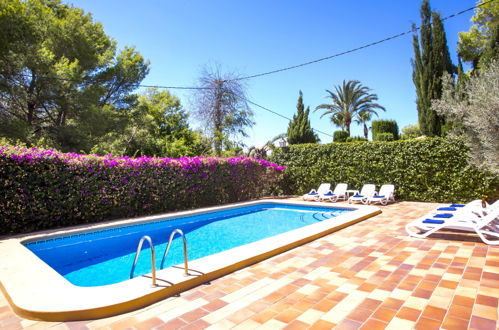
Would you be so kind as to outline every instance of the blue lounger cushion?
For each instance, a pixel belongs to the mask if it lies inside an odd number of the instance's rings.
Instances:
[[[462,204],[451,204],[450,207],[463,207],[466,205]]]
[[[358,198],[365,197],[362,195],[357,194],[352,197],[354,197]]]
[[[374,195],[373,198],[383,198],[386,196],[382,195]]]
[[[422,222],[424,223],[437,224],[442,224],[446,222],[443,220],[430,219],[426,219]]]
[[[324,194],[324,196],[333,196],[336,194],[331,193],[328,193]]]
[[[458,210],[454,207],[441,207],[436,210],[440,211],[454,211]]]
[[[454,215],[450,214],[445,214],[446,213],[442,214],[437,214],[432,217],[436,218],[450,218]]]
[[[312,193],[308,193],[308,195],[316,195],[319,193],[313,192]]]

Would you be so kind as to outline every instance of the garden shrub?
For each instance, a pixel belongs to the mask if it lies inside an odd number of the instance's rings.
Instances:
[[[226,158],[206,158],[202,157],[174,159],[166,158],[137,158],[85,155],[70,153],[61,153],[51,150],[28,149],[16,147],[0,147],[0,234],[8,234],[102,221],[119,218],[141,216],[171,211],[247,200],[261,197],[269,192],[280,178],[284,168],[263,160],[242,157]]]
[[[354,137],[349,137],[344,141],[348,143],[353,142],[361,142],[368,141],[368,139],[364,137],[356,136]]]
[[[378,135],[382,133],[392,133],[393,135],[393,139],[395,140],[399,140],[399,131],[397,122],[394,120],[375,120],[377,121],[372,121],[372,131],[373,141],[383,141],[379,139]]]
[[[394,137],[393,133],[379,133],[376,135],[377,139],[375,140],[380,141],[394,141]]]
[[[350,189],[360,189],[363,184],[371,183],[376,184],[378,189],[383,184],[395,184],[397,200],[436,202],[464,202],[485,197],[492,199],[497,198],[498,178],[479,170],[468,164],[468,150],[462,139],[427,138],[389,142],[364,142],[341,144],[334,143],[322,145],[292,146],[285,149],[276,149],[271,160],[287,167],[281,185],[282,191],[287,194],[303,194],[323,182],[334,184],[342,182],[348,183]]]
[[[349,135],[347,131],[335,131],[333,134],[333,141],[336,142],[345,142]]]

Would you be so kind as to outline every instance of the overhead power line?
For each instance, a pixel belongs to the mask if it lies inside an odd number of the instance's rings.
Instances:
[[[134,87],[139,88],[139,87],[144,88],[170,89],[189,90],[198,90],[215,89],[211,87],[206,87],[184,86],[175,86],[153,85],[133,84]],[[52,77],[47,75],[39,74],[34,75],[32,74],[25,74],[19,73],[14,75],[33,79],[34,78],[40,78],[50,80],[56,80],[63,81],[72,82],[80,84],[84,82],[81,80],[72,79],[57,77]],[[6,74],[5,72],[1,72],[1,74]]]
[[[265,107],[258,104],[250,100],[244,98],[240,98],[243,100],[248,103],[253,105],[259,108],[274,114],[288,120],[288,121],[292,121],[292,119],[277,112]],[[327,136],[332,138],[333,136],[329,134],[313,128],[311,129],[316,132]]]
[[[422,27],[418,26],[415,26],[410,30],[399,33],[383,39],[360,46],[355,48],[331,55],[299,64],[264,72],[247,76],[240,77],[232,80],[239,81],[273,74],[294,69],[324,61],[347,54],[351,53],[389,41],[417,31]],[[445,17],[440,20],[444,21],[450,19],[465,13],[483,6],[496,0],[490,0],[481,4],[461,11],[450,15]]]

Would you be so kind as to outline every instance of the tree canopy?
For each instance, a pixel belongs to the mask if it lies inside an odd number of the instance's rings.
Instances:
[[[120,129],[109,132],[103,136],[99,143],[93,147],[92,152],[100,154],[110,154],[128,156],[162,156],[169,157],[196,156],[209,153],[211,149],[209,143],[199,132],[195,132],[190,129],[188,119],[188,114],[183,108],[179,99],[166,90],[161,91],[151,88],[146,90],[143,94],[138,96],[138,103],[128,113]]]
[[[58,0],[13,0],[0,2],[0,19],[2,30],[0,58],[0,115],[4,129],[1,134],[9,138],[16,138],[28,143],[35,143],[41,139],[62,150],[75,151],[83,150],[87,151],[96,143],[96,139],[122,119],[120,111],[132,107],[138,98],[132,93],[147,74],[149,70],[149,63],[132,47],[126,47],[117,54],[115,42],[105,34],[101,24],[94,22],[91,15],[85,13],[80,9],[62,3]]]
[[[491,60],[499,58],[499,1],[493,1],[489,2],[485,0],[479,0],[478,6],[475,10],[475,15],[470,19],[473,24],[468,32],[459,32],[458,53],[463,61],[472,63],[473,67],[477,68],[486,64]]]

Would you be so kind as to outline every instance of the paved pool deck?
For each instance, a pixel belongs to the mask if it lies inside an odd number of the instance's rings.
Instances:
[[[0,292],[0,329],[221,329],[374,329],[497,329],[499,325],[499,246],[490,246],[481,242],[477,235],[442,231],[423,239],[410,238],[404,230],[405,224],[442,204],[402,202],[380,207],[383,213],[272,258],[266,260],[136,311],[104,319],[73,322],[41,322],[21,318],[13,313],[4,296]]]

